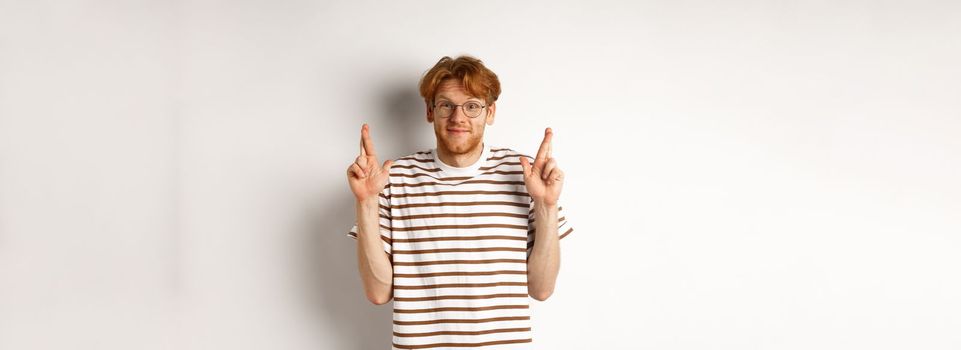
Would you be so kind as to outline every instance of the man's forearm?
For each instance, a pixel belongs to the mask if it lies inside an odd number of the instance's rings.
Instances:
[[[558,231],[558,206],[554,205],[544,205],[540,203],[534,203],[535,229],[535,240],[532,252],[527,262],[528,272],[528,290],[531,297],[542,301],[547,299],[553,292],[560,265],[560,255]]]
[[[358,228],[357,256],[360,274],[367,297],[372,303],[380,305],[389,301],[392,296],[392,282],[393,272],[391,263],[388,256],[384,250],[380,231],[379,204],[376,198],[373,202],[366,203],[356,202],[356,209]]]

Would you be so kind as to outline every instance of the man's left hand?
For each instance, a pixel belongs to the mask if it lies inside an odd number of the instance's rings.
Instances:
[[[558,201],[562,188],[564,179],[564,173],[557,165],[557,163],[551,155],[551,140],[553,134],[551,128],[547,128],[542,142],[532,165],[524,155],[519,158],[524,171],[524,181],[529,194],[536,203],[546,205],[556,205]]]

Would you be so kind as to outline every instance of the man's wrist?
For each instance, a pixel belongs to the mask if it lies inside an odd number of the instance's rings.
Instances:
[[[540,199],[534,199],[533,201],[535,209],[536,208],[553,209],[557,209],[558,207],[557,201],[550,203],[544,200]]]
[[[547,203],[542,201],[535,201],[533,205],[535,219],[536,218],[539,220],[556,220],[559,213],[559,208],[556,203],[552,204]]]
[[[374,212],[378,212],[380,203],[378,197],[372,197],[374,198],[364,200],[356,201],[356,208],[364,212],[368,212],[372,211]]]

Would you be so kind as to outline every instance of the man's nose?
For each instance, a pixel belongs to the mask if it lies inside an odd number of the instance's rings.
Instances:
[[[461,118],[469,120],[470,118],[465,114],[463,106],[459,106],[455,107],[450,117],[451,121],[457,120],[461,120],[459,119],[454,119],[457,118]]]

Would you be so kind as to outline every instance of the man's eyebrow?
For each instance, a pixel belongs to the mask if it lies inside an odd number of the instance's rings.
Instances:
[[[436,99],[443,99],[450,100],[452,99],[448,97],[441,94],[442,95],[438,95]],[[480,98],[472,97],[472,96],[467,99],[469,100],[480,100]]]

